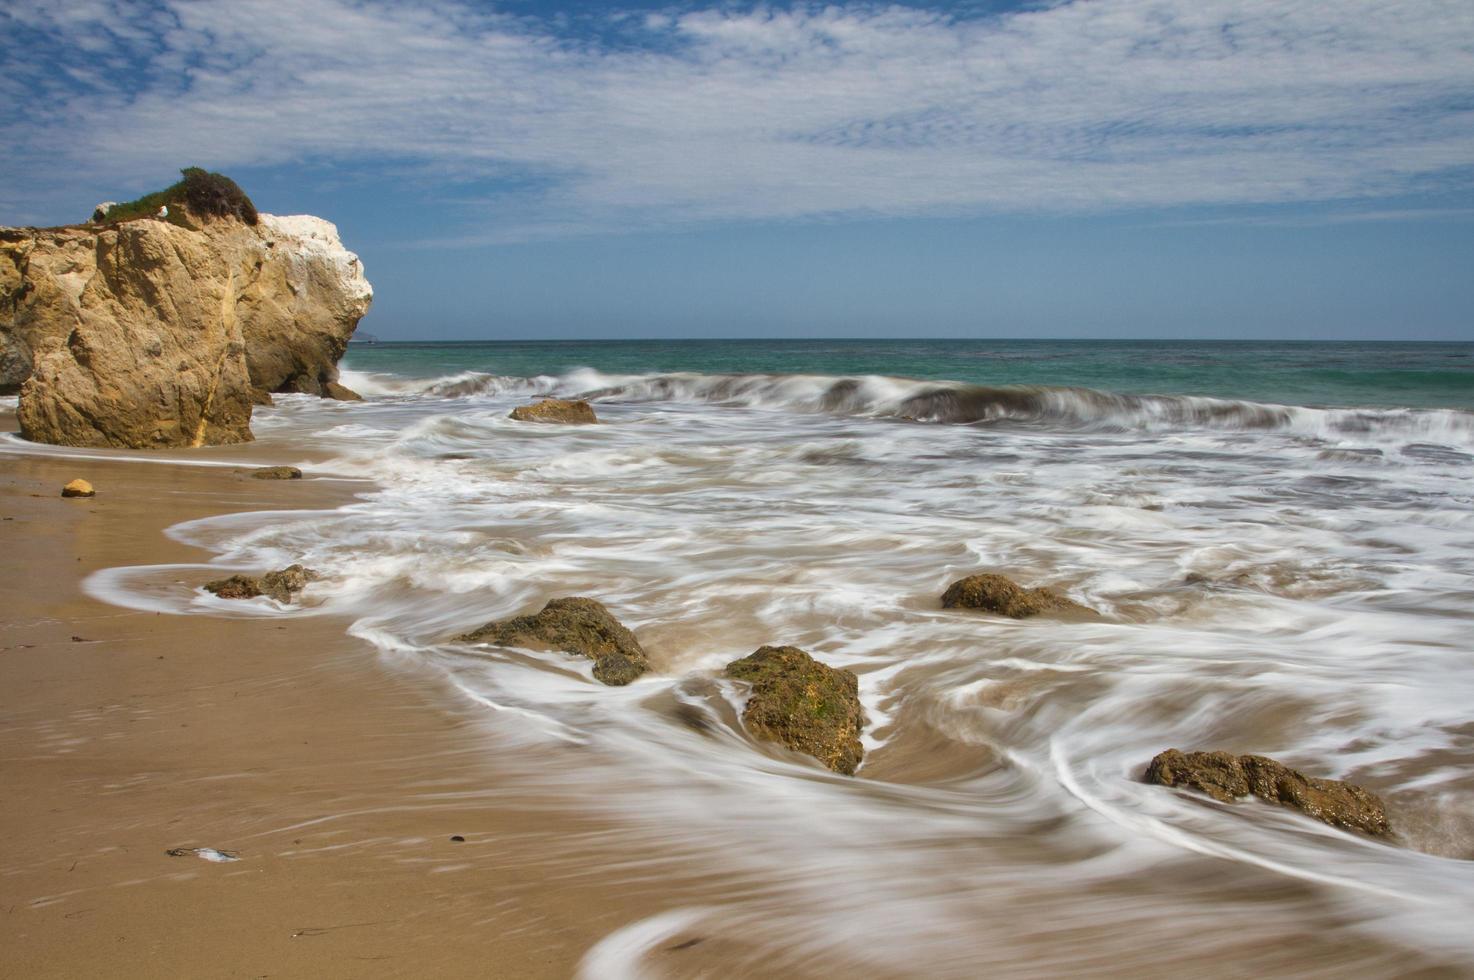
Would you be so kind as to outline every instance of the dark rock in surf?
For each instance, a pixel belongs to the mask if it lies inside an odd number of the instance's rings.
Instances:
[[[249,599],[264,595],[282,603],[287,603],[310,582],[318,578],[317,573],[299,564],[295,564],[259,577],[236,575],[206,583],[203,588],[223,599]]]
[[[252,478],[260,480],[302,480],[302,473],[300,469],[290,466],[273,466],[256,469],[251,472]]]
[[[749,731],[759,739],[778,742],[793,750],[813,756],[832,771],[851,776],[864,755],[859,737],[865,720],[858,695],[858,677],[851,671],[832,668],[815,660],[803,650],[790,646],[764,646],[750,655],[727,664],[725,672],[728,677],[749,682],[753,686],[741,718]]]
[[[1094,610],[1073,601],[1047,588],[1023,588],[1002,575],[986,573],[969,576],[951,584],[940,598],[943,608],[964,608],[977,609],[1016,619],[1022,619],[1041,614],[1054,613],[1094,614]]]
[[[606,685],[621,686],[629,683],[649,669],[647,655],[632,632],[617,621],[600,602],[587,597],[568,597],[550,600],[539,613],[487,624],[471,632],[456,637],[457,641],[541,650],[556,650],[595,660],[593,676]]]
[[[1153,758],[1146,771],[1145,781],[1152,784],[1195,789],[1220,802],[1230,803],[1251,795],[1266,801],[1291,808],[1330,825],[1383,838],[1391,833],[1383,802],[1375,795],[1358,786],[1340,781],[1310,777],[1268,758],[1255,755],[1234,756],[1224,752],[1182,752],[1171,748]]]
[[[566,424],[594,424],[598,421],[590,404],[584,400],[568,400],[548,398],[529,405],[519,406],[512,411],[509,417],[518,421],[559,423]]]

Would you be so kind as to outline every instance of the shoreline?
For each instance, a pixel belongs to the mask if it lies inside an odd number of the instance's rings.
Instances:
[[[339,486],[257,481],[229,469],[8,455],[0,488],[0,531],[14,572],[0,587],[0,605],[9,611],[0,633],[0,806],[5,814],[0,856],[0,977],[66,977],[93,974],[106,962],[109,976],[487,976],[573,976],[587,951],[624,924],[671,907],[648,880],[632,886],[592,867],[559,867],[558,839],[581,842],[610,833],[583,818],[502,796],[476,707],[457,700],[434,677],[388,667],[370,645],[347,635],[343,617],[184,617],[120,609],[85,596],[79,585],[94,570],[119,566],[207,559],[199,550],[166,538],[164,529],[183,520],[236,511],[338,505],[348,496]],[[219,864],[165,852],[191,846],[238,852],[240,861]],[[64,501],[58,489],[76,475],[95,483],[97,498]],[[693,969],[725,943],[677,954]]]
[[[921,700],[876,723],[890,729],[861,777],[838,785],[805,769],[775,773],[763,753],[702,742],[709,729],[683,710],[683,696],[710,697],[690,651],[758,641],[771,627],[732,604],[724,622],[752,636],[716,638],[649,603],[638,627],[666,676],[606,713],[600,706],[621,695],[575,683],[541,701],[538,687],[477,686],[478,657],[445,652],[437,639],[484,602],[507,604],[505,589],[543,589],[535,562],[496,563],[531,546],[612,533],[615,547],[560,582],[580,592],[638,522],[549,523],[513,504],[484,523],[482,548],[456,536],[435,553],[447,568],[491,569],[440,618],[433,594],[379,572],[373,603],[345,601],[356,613],[194,607],[199,615],[170,614],[202,582],[236,570],[259,574],[269,568],[216,563],[235,527],[270,524],[273,568],[310,553],[327,568],[378,557],[363,541],[397,533],[415,549],[426,545],[440,497],[399,497],[394,480],[339,521],[319,520],[374,485],[356,477],[257,482],[246,467],[328,460],[329,441],[293,426],[251,443],[162,456],[1,446],[0,535],[16,569],[0,590],[0,742],[0,943],[19,952],[0,964],[0,977],[140,976],[519,977],[818,976],[846,967],[877,978],[1024,970],[1043,961],[1132,976],[1313,974],[1354,963],[1370,975],[1461,976],[1459,955],[1385,931],[1406,926],[1330,879],[1194,848],[1166,849],[1148,832],[1090,818],[1024,765],[995,759],[986,727],[948,735]],[[1042,665],[1055,662],[1018,647],[964,654],[987,719],[1025,717],[1038,682],[1017,675],[1010,649]],[[1166,908],[1215,919],[1188,948],[1166,946],[1139,960],[1121,922]],[[1105,673],[1082,671],[1075,703],[1097,704],[1096,677],[1107,677],[1152,634],[1129,628],[1087,638]],[[941,623],[940,644],[1025,643],[1035,628]],[[509,429],[497,448],[500,467],[543,456],[544,429]],[[530,738],[519,698],[565,722],[571,738]],[[1307,855],[1372,860],[1352,838],[1306,838]],[[740,552],[723,561],[723,583],[739,585],[773,580]],[[1085,862],[1137,848],[1138,869],[1092,878]],[[104,578],[80,587],[98,569],[143,569],[110,605]],[[1035,702],[1043,710],[1071,698],[1065,664]],[[1233,812],[1227,833],[1288,818],[1246,809]],[[180,847],[238,852],[231,864],[167,855]],[[927,685],[925,660],[907,666],[912,691],[951,692],[958,684]],[[78,476],[94,483],[98,498],[63,501],[59,487]],[[242,515],[198,534],[169,527],[212,515]],[[802,622],[808,639],[836,633],[823,610]],[[634,610],[639,574],[608,586]],[[637,430],[628,425],[572,433],[581,440]],[[1191,827],[1216,818],[1186,802]],[[743,735],[725,715],[709,733]],[[373,634],[381,612],[401,629]],[[1145,929],[1148,946],[1176,931]],[[1036,932],[1037,913],[1062,921]],[[221,541],[219,553],[186,542]]]

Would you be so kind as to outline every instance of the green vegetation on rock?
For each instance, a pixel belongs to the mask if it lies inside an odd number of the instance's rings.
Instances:
[[[977,609],[1016,619],[1021,619],[1044,613],[1090,614],[1094,611],[1046,588],[1023,588],[1002,575],[984,573],[967,577],[951,584],[940,599],[943,608],[966,608]]]
[[[290,603],[294,595],[319,577],[316,572],[299,564],[294,564],[281,570],[270,572],[259,578],[240,574],[206,583],[203,588],[223,599],[248,599],[263,595],[282,603]]]
[[[1266,757],[1254,755],[1235,756],[1224,752],[1182,752],[1171,748],[1152,759],[1145,774],[1145,781],[1152,784],[1194,789],[1224,803],[1231,803],[1251,795],[1268,802],[1298,810],[1306,815],[1331,825],[1380,837],[1388,836],[1391,831],[1382,800],[1359,786],[1344,782],[1311,777]]]
[[[864,755],[859,736],[865,721],[858,695],[858,679],[854,672],[832,668],[815,660],[803,650],[790,646],[764,646],[750,655],[726,665],[726,676],[751,683],[752,691],[741,718],[754,737],[780,743],[796,751],[813,756],[832,771],[851,776]]]
[[[252,201],[233,180],[219,173],[208,172],[196,166],[181,170],[183,179],[169,187],[132,201],[111,205],[101,223],[112,224],[128,220],[155,216],[162,207],[186,208],[193,215],[209,218],[234,217],[248,225],[256,225],[258,214]]]
[[[587,597],[568,597],[550,600],[539,613],[486,624],[475,631],[456,637],[458,641],[540,650],[556,650],[594,659],[593,677],[606,685],[617,686],[628,684],[649,669],[647,656],[634,634],[616,620],[600,602]]]

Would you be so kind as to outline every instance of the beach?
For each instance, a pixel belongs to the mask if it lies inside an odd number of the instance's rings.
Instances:
[[[569,976],[587,949],[633,914],[660,909],[659,888],[616,880],[558,857],[601,835],[599,825],[500,797],[494,754],[483,750],[476,711],[410,673],[385,669],[369,645],[346,636],[342,618],[326,617],[283,626],[268,619],[178,617],[116,609],[84,596],[78,586],[88,573],[122,564],[194,560],[199,554],[164,537],[164,528],[181,520],[247,509],[328,507],[344,501],[353,485],[262,482],[235,470],[93,460],[78,462],[5,457],[0,509],[9,574],[0,588],[5,624],[0,646],[0,747],[4,836],[0,849],[0,977],[254,977]],[[233,850],[241,860],[224,864],[166,854],[184,846]],[[82,472],[99,490],[94,499],[62,500],[58,489]]]
[[[826,346],[786,373],[597,369],[650,358],[646,350],[429,346],[351,355],[345,380],[368,397],[359,404],[288,395],[255,413],[255,443],[157,454],[3,445],[5,541],[12,556],[0,664],[5,810],[2,976],[237,976],[825,976],[1182,976],[1466,976],[1474,955],[1461,926],[1473,899],[1467,663],[1470,424],[1438,349],[1353,351],[1340,357],[1437,367],[1417,407],[1235,400],[1234,377],[1270,384],[1218,350],[1174,351],[1169,368],[1200,362],[1206,393],[1140,394],[1124,374],[1112,390],[825,373]],[[740,718],[748,692],[723,666],[765,644],[791,644],[858,676],[864,758],[852,777],[756,736]],[[1165,748],[1266,754],[1317,777],[1352,781],[1385,799],[1393,835],[1369,838],[1257,800],[1224,801],[1144,783],[1146,763]],[[651,669],[627,687],[600,684],[585,658],[457,640],[466,631],[574,595],[595,597],[640,638]],[[947,583],[981,570],[1051,588],[1094,612],[1017,620],[940,605]],[[292,602],[220,599],[200,589],[206,580],[299,562],[322,574]],[[540,395],[590,398],[598,425],[520,423],[509,412]],[[914,345],[874,356],[926,358],[941,378],[961,365],[949,348]],[[750,349],[673,346],[660,357],[743,360]],[[1282,376],[1322,369],[1326,351],[1284,354]],[[253,466],[300,465],[306,480],[256,481]],[[61,499],[60,486],[80,476],[97,486],[95,499]],[[1054,371],[1102,360],[1062,346]],[[213,848],[239,858],[217,863],[178,849]]]

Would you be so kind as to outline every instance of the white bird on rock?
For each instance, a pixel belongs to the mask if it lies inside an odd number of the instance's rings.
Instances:
[[[168,217],[168,209],[166,205],[161,207],[157,213],[157,218],[164,219]]]

